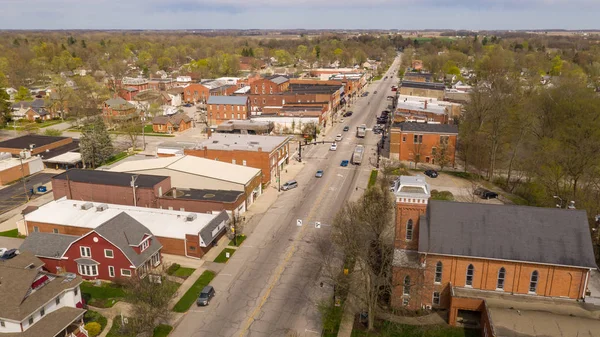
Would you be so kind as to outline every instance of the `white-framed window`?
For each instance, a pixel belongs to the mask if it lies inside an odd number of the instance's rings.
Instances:
[[[83,265],[80,264],[79,263],[78,268],[80,275],[87,276],[98,276],[98,270],[97,265]]]
[[[45,314],[45,308],[41,308],[40,312],[40,316],[42,316],[42,318]]]
[[[150,243],[150,241],[151,240],[147,239],[141,243],[140,247],[140,251],[144,251],[145,250],[149,247]]]
[[[34,226],[33,229],[34,232],[39,232],[39,227],[38,226]]]
[[[236,160],[234,159],[232,159],[232,164],[236,164]]]
[[[80,253],[81,257],[91,257],[91,251],[90,247],[80,246]]]
[[[404,298],[403,299],[403,306],[407,306],[409,303],[409,299],[410,298],[406,297]]]
[[[471,264],[469,264],[468,268],[467,266],[466,277],[466,286],[472,287],[474,274],[474,266]]]
[[[28,321],[29,325],[32,325],[34,323],[34,319],[32,315],[31,317],[29,317]]]
[[[114,253],[112,249],[104,249],[104,256],[107,258],[114,258]]]
[[[110,278],[111,277],[115,277],[115,271],[114,266],[108,266],[108,270]]]
[[[246,166],[246,160],[243,160],[243,166]]]
[[[57,297],[55,300],[55,304],[58,305],[60,304],[60,297]]]
[[[78,287],[74,289],[74,295],[77,296],[79,292],[79,288]]]
[[[5,322],[0,320],[0,327],[5,327],[6,326]]]
[[[432,301],[433,305],[439,305],[440,303],[440,293],[438,292],[433,292],[433,296]]]
[[[120,269],[121,276],[131,277],[131,270],[127,269]]]
[[[441,261],[438,261],[436,264],[435,274],[434,283],[441,283],[442,279],[443,265]]]
[[[530,293],[535,294],[537,290],[537,286],[539,275],[538,271],[536,270],[534,270],[531,275],[530,280],[529,294]]]
[[[411,219],[409,219],[406,225],[406,239],[407,241],[411,241],[413,237],[413,220]]]
[[[501,267],[498,272],[497,285],[496,289],[503,290],[504,288],[504,284],[506,273],[506,271],[504,267]]]
[[[237,117],[237,119],[240,119],[240,115],[238,112]],[[238,110],[239,110],[239,109],[238,108]]]
[[[423,142],[423,135],[416,135],[416,133],[413,137],[413,143],[416,144],[422,144]]]
[[[59,233],[59,229],[55,228],[53,229],[53,233],[58,234]]]
[[[403,295],[410,295],[410,276],[408,275],[406,275],[404,279],[403,286]]]

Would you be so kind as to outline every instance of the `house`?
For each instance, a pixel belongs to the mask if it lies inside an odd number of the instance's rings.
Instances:
[[[401,83],[399,90],[401,95],[416,96],[420,96],[438,99],[439,101],[444,99],[445,86],[443,83],[423,82],[418,82],[403,80]]]
[[[183,113],[177,113],[173,115],[168,115],[158,116],[154,117],[152,121],[152,128],[155,133],[165,133],[182,132],[191,128],[192,128],[192,120],[187,114]]]
[[[30,121],[34,121],[38,119],[43,120],[49,120],[54,118],[55,114],[48,110],[46,106],[46,102],[41,98],[37,98],[32,101],[25,101],[14,103],[12,105],[13,112],[10,114],[16,119],[26,119]]]
[[[83,328],[83,316],[86,311],[83,307],[83,302],[80,287],[82,281],[81,277],[71,274],[60,275],[47,272],[40,269],[41,261],[28,253],[22,253],[11,259],[0,263],[0,296],[2,305],[0,305],[0,335],[11,337],[37,337],[41,336],[62,337],[67,336],[88,337],[88,332]]]
[[[565,305],[561,310],[564,318],[586,315],[586,308],[576,303],[585,297],[590,271],[597,268],[585,211],[510,205],[498,205],[430,200],[431,191],[423,176],[402,176],[395,182],[396,212],[393,266],[392,306],[411,309],[432,308],[449,309],[449,324],[476,326],[483,329],[482,335],[495,336],[515,335],[507,332],[518,325],[527,326],[529,332],[536,319],[538,327],[550,321],[557,323],[550,330],[553,336],[560,327],[560,321],[548,320],[552,315],[533,317],[531,313],[536,308],[547,308]],[[504,312],[508,307],[516,311],[520,308],[530,312],[527,317],[512,321],[516,316]],[[597,319],[590,314],[586,318],[594,327],[599,325]],[[572,319],[571,326],[581,326],[586,319]],[[503,325],[502,334],[497,330],[496,323]]]
[[[185,102],[190,103],[206,103],[206,102],[210,96],[210,89],[207,87],[199,83],[191,83],[184,86],[183,98]]]
[[[10,87],[8,88],[6,88],[6,92],[9,96],[9,100],[12,101],[14,101],[15,95],[17,94],[18,90],[14,88]]]
[[[167,90],[167,94],[168,94],[171,100],[171,105],[175,107],[178,107],[182,105],[184,93],[184,88],[180,87],[174,87],[172,88]]]
[[[248,71],[264,69],[266,66],[265,62],[259,59],[252,57],[241,57],[239,58],[240,66],[240,70],[243,71]]]
[[[283,92],[288,90],[289,84],[289,78],[282,76],[277,75],[266,78],[255,80],[251,85],[251,93],[256,95],[260,94],[264,95],[267,94],[271,94]]]
[[[422,70],[423,68],[423,61],[421,60],[412,60],[411,64],[411,68],[415,70]]]
[[[207,115],[210,125],[218,125],[225,121],[232,120],[244,120],[248,119],[249,107],[249,98],[246,96],[209,96],[207,103]]]
[[[139,118],[140,114],[135,106],[131,103],[120,97],[109,99],[104,102],[102,112],[104,121],[108,124],[113,124],[116,122],[124,121]]]
[[[263,173],[262,178],[262,183],[267,184],[271,182],[276,182],[279,173],[289,161],[290,157],[290,138],[278,136],[242,135],[221,134],[215,133],[205,140],[197,142],[193,147],[186,146],[183,151],[185,155],[217,160],[234,164],[252,167],[260,169]],[[158,152],[160,153],[161,147],[159,144]]]
[[[67,235],[63,240],[83,240],[81,246],[91,247],[97,238],[100,249],[125,246],[131,247],[123,253],[133,260],[129,265],[130,271],[144,272],[160,262],[160,254],[170,254],[197,258],[201,258],[226,231],[230,216],[224,211],[216,213],[195,213],[183,210],[160,209],[101,203],[93,203],[88,201],[74,200],[64,198],[47,203],[24,216],[25,232],[27,236],[33,233],[43,233]],[[88,255],[94,255],[92,260],[99,264],[103,261],[105,253],[101,249],[98,254],[84,252],[84,258],[88,259]],[[30,248],[35,253],[35,249],[47,249],[48,245],[34,245],[35,239]],[[103,262],[106,268],[102,272],[111,277],[108,262]],[[76,261],[84,265],[94,265],[93,261]],[[120,270],[115,265],[115,277],[121,276]],[[77,249],[74,248],[73,257],[79,258]],[[65,248],[65,254],[70,253],[69,248]],[[44,254],[54,256],[54,251]],[[82,273],[88,274],[87,266]],[[99,239],[109,240],[113,245]],[[90,272],[94,275],[94,269],[90,268]],[[138,228],[130,232],[129,228]],[[67,264],[73,259],[69,258]],[[114,237],[115,233],[120,237]],[[101,270],[95,270],[99,274]]]
[[[405,161],[411,161],[417,163],[426,163],[435,164],[443,158],[446,162],[446,166],[454,166],[458,133],[458,129],[457,125],[449,124],[440,124],[409,122],[393,123],[390,132],[390,159]]]
[[[244,193],[245,208],[249,207],[262,193],[262,173],[260,169],[192,156],[178,156],[126,161],[109,169],[109,171],[166,176],[170,176],[172,187],[183,188],[226,190],[240,191]]]
[[[162,245],[153,235],[150,230],[125,212],[122,212],[82,236],[45,232],[30,232],[18,250],[30,252],[44,262],[44,268],[50,272],[60,274],[66,272],[80,275],[83,279],[94,280],[114,280],[121,277],[144,276],[161,263],[161,253]],[[101,205],[97,207],[105,207]]]

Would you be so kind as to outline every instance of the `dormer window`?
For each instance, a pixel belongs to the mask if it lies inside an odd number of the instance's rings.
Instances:
[[[141,243],[140,246],[140,250],[141,252],[145,250],[149,247],[150,243],[150,241],[151,240],[147,239]]]

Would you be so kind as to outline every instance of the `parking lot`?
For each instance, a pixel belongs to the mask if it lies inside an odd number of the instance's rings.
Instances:
[[[0,190],[0,214],[3,214],[11,210],[16,207],[25,203],[27,199],[22,182],[18,181]],[[45,184],[51,181],[51,177],[55,174],[49,173],[39,173],[25,178],[27,194],[33,186],[40,183]]]
[[[438,177],[434,178],[427,177],[423,173],[419,173],[425,177],[426,181],[432,190],[444,191],[448,191],[452,193],[456,201],[465,202],[470,202],[494,204],[503,204],[499,199],[493,199],[485,200],[474,194],[475,189],[480,186],[476,183],[466,179],[457,177],[446,173],[440,172]]]

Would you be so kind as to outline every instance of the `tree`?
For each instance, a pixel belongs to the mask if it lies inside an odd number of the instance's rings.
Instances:
[[[11,113],[12,111],[11,106],[9,100],[10,98],[8,94],[4,88],[0,86],[0,122],[1,122],[3,126],[11,120]]]
[[[452,149],[448,142],[448,138],[444,138],[446,141],[441,141],[437,148],[432,149],[432,153],[435,164],[440,165],[440,172],[451,163],[450,159],[454,149]]]
[[[17,91],[14,98],[16,102],[27,101],[31,101],[32,99],[29,89],[25,88],[27,87],[20,86]]]
[[[128,138],[131,149],[135,151],[138,141],[139,136],[141,135],[142,129],[144,126],[142,122],[139,119],[135,118],[120,123],[119,128],[120,131],[125,133]]]
[[[84,126],[82,136],[80,140],[80,146],[83,163],[92,168],[96,168],[106,161],[113,154],[113,148],[110,136],[102,119],[97,117],[89,121]]]

